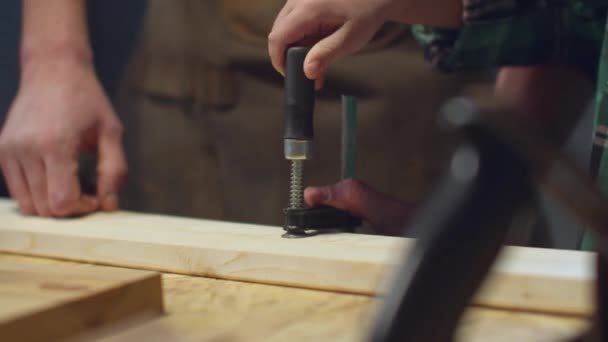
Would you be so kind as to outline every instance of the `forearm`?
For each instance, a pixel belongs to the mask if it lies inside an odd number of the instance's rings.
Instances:
[[[92,53],[89,43],[86,19],[86,0],[54,0],[50,1],[30,0],[23,0],[23,17],[21,51],[21,61],[22,69],[26,68],[31,64],[41,60],[67,59],[86,63],[90,63],[92,59]]]
[[[420,24],[440,28],[457,28],[462,26],[463,8],[462,0],[399,0],[394,2],[394,6],[390,10],[391,16],[388,18],[393,21],[409,24]]]

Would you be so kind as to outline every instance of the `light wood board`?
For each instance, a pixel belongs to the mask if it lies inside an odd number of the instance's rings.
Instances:
[[[152,272],[122,269],[102,266],[54,265],[42,265],[29,263],[18,259],[5,257],[0,260],[0,338],[5,341],[44,341],[61,339],[89,329],[95,328],[139,315],[159,315],[162,311],[162,292],[160,275]]]
[[[377,293],[381,288],[386,276],[398,260],[404,258],[415,241],[401,238],[351,234],[330,234],[295,240],[280,238],[282,231],[276,227],[271,227],[123,212],[95,214],[84,218],[55,220],[21,216],[11,201],[0,201],[0,251],[52,257],[226,279],[364,294]],[[584,252],[506,247],[475,303],[498,308],[511,308],[535,311],[587,315],[592,312],[593,254]]]
[[[367,296],[328,292],[171,274],[163,274],[163,290],[167,315],[135,324],[82,334],[74,341],[89,341],[93,339],[104,341],[282,341],[360,341],[365,334],[365,326],[374,298]],[[520,342],[559,341],[579,332],[588,326],[588,320],[583,318],[534,314],[475,308],[471,308],[465,316],[458,332],[459,341],[474,342],[516,341]],[[8,255],[0,253],[0,261],[16,261],[38,265],[66,265],[84,268],[92,266],[48,259]]]
[[[341,342],[364,341],[374,298],[366,296],[317,291],[177,275],[163,275],[163,281],[168,315],[132,328],[118,331],[101,340],[107,342],[136,341],[219,341],[247,342],[256,341],[272,342],[287,341],[332,341]],[[457,333],[457,341],[478,342],[516,341],[520,342],[561,341],[583,331],[588,325],[588,320],[578,317],[556,316],[475,308],[470,308],[464,317]]]
[[[311,341],[362,342],[367,340],[360,321],[345,308],[331,315],[323,313],[301,311],[295,320],[275,315],[263,317],[256,315],[233,318],[226,315],[174,314],[102,337],[99,341],[109,342],[136,341],[193,341],[270,342],[291,341],[298,342]],[[553,316],[545,316],[537,314],[510,312],[476,308],[472,308],[465,316],[456,335],[456,341],[467,342],[561,342],[580,333],[590,324],[579,318]],[[322,321],[328,315],[331,321]]]

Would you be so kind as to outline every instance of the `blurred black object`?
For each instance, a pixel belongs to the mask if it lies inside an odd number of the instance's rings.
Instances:
[[[410,341],[436,342],[451,341],[462,314],[487,274],[503,244],[511,220],[518,208],[532,198],[537,187],[554,196],[563,208],[570,211],[581,223],[589,225],[598,239],[596,298],[596,312],[593,329],[571,341],[608,341],[608,201],[587,175],[563,157],[556,147],[514,122],[512,112],[498,102],[490,106],[474,99],[462,98],[451,101],[444,109],[445,120],[460,133],[463,139],[453,154],[447,175],[436,191],[424,205],[411,225],[424,226],[415,247],[399,267],[388,296],[371,332],[370,340],[376,342]]]
[[[523,203],[533,198],[533,192],[528,180],[529,174],[525,160],[510,146],[485,127],[463,107],[464,103],[454,103],[446,110],[449,121],[458,127],[466,138],[453,154],[447,175],[417,216],[412,226],[424,227],[414,249],[400,268],[387,301],[385,309],[379,317],[371,341],[411,341],[442,342],[450,340],[461,315],[492,265],[506,237],[513,216]]]

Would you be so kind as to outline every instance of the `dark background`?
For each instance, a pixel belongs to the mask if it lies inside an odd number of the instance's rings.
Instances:
[[[94,52],[97,71],[99,77],[108,94],[114,94],[138,33],[142,18],[145,12],[147,1],[143,0],[88,0],[90,38]],[[3,122],[12,100],[17,90],[19,69],[18,58],[21,18],[21,0],[1,0],[0,5],[0,122]],[[575,248],[577,239],[576,226],[570,218],[554,208],[548,199],[543,200],[547,213],[547,217],[551,224],[554,246],[560,248]],[[591,143],[592,114],[589,110],[586,116],[575,131],[566,149],[582,166],[586,167],[588,163]],[[0,174],[0,196],[7,196],[7,191]]]

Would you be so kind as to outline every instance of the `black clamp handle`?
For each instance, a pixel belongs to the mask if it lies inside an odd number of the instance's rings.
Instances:
[[[313,115],[315,103],[315,94],[314,81],[307,78],[304,72],[303,66],[306,56],[310,50],[310,47],[290,47],[286,53],[285,84],[285,92],[286,96],[285,101],[285,117],[284,138],[298,140],[313,140]]]

